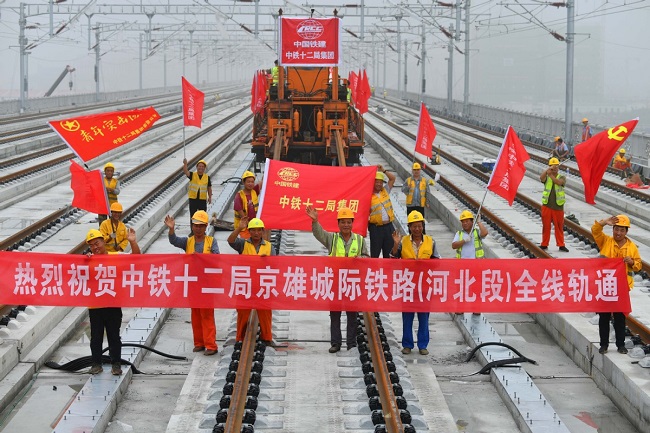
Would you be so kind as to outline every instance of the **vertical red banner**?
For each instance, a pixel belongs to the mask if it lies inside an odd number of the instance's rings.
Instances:
[[[290,18],[282,16],[280,20],[280,32],[278,52],[282,54],[279,59],[280,66],[338,66],[341,60],[340,18]]]

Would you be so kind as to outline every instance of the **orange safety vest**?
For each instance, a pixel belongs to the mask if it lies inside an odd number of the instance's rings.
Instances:
[[[190,199],[194,199],[198,198],[202,200],[207,200],[207,191],[208,187],[209,177],[205,172],[201,178],[199,178],[197,172],[192,172],[192,177],[188,189],[188,196]]]
[[[412,244],[412,240],[411,235],[407,235],[402,237],[401,246],[401,258],[406,259],[428,259],[432,257],[434,252],[434,241],[431,236],[423,235],[423,239],[418,250],[417,258]]]
[[[383,187],[378,197],[373,191],[371,199],[371,204],[369,220],[370,224],[380,225],[384,224],[382,217],[382,208],[385,209],[389,217],[389,222],[394,221],[394,214],[391,199],[390,201],[390,196],[386,189]]]

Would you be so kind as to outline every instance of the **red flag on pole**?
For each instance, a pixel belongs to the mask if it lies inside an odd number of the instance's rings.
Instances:
[[[632,133],[638,122],[638,118],[601,132],[574,147],[574,153],[584,186],[585,201],[590,204],[595,204],[595,196],[598,190],[605,171],[614,156],[625,141]]]
[[[518,188],[525,174],[525,162],[530,159],[528,154],[513,128],[509,125],[494,168],[488,184],[487,188],[508,201],[509,205],[512,206]]]
[[[202,117],[204,101],[204,93],[197,89],[189,83],[189,81],[182,77],[182,88],[183,110],[184,126],[194,126],[201,128]]]
[[[370,212],[370,202],[376,174],[376,166],[358,167],[341,167],[319,166],[272,160],[267,159],[261,195],[262,197],[257,214],[264,222],[267,228],[311,231],[311,220],[305,211],[306,205],[312,205],[319,213],[319,221],[326,231],[338,231],[337,211],[341,207],[348,207],[356,214],[352,231],[365,236]],[[327,188],[323,188],[323,179],[327,179]]]
[[[433,156],[433,142],[437,134],[437,132],[426,107],[424,103],[421,103],[418,126],[418,131],[415,146],[415,151],[430,158]]]
[[[138,137],[152,126],[161,117],[152,106],[148,108],[106,113],[65,119],[58,121],[49,121],[49,125],[74,152],[81,160],[85,162],[113,149],[124,145]]]
[[[103,173],[99,170],[95,170],[88,172],[79,164],[72,160],[71,161],[70,171],[71,175],[71,188],[74,194],[72,202],[72,206],[94,213],[105,215],[110,214],[107,195],[103,180]]]

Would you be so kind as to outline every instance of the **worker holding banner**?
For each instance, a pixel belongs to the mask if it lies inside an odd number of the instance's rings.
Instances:
[[[98,374],[103,373],[102,360],[104,332],[106,332],[109,349],[109,355],[112,366],[111,370],[112,374],[118,376],[122,374],[121,365],[121,353],[122,345],[120,337],[120,327],[122,319],[122,311],[120,307],[108,307],[104,308],[89,308],[89,317],[91,332],[90,344],[92,365],[89,374]],[[87,233],[86,240],[90,250],[89,256],[112,254],[117,254],[119,253],[107,251],[103,235],[99,230],[92,229]],[[128,228],[128,241],[131,247],[132,254],[140,254],[141,252],[137,242],[136,233],[133,228]]]
[[[327,248],[329,256],[338,257],[368,257],[368,251],[364,237],[358,234],[352,232],[352,228],[354,220],[354,213],[348,208],[340,208],[337,214],[337,218],[339,229],[338,233],[325,232],[318,220],[318,211],[312,206],[306,206],[306,214],[312,219],[312,232],[314,236],[321,244]],[[339,351],[342,345],[341,322],[341,311],[330,311],[330,326],[331,346],[329,350],[330,353],[335,353]],[[347,320],[346,335],[347,351],[356,346],[356,342],[357,312],[348,312],[346,314]]]
[[[254,255],[266,257],[275,255],[271,243],[264,239],[265,228],[262,220],[258,218],[253,218],[249,220],[246,215],[240,219],[238,224],[228,238],[228,242],[231,247],[241,255]],[[272,310],[265,310],[257,309],[260,331],[260,339],[266,346],[277,347],[272,336]],[[251,309],[243,309],[237,308],[237,326],[236,341],[243,341],[246,331]],[[249,239],[244,239],[239,236],[241,232],[246,229],[249,233]]]
[[[395,231],[392,235],[394,243],[390,254],[392,258],[413,259],[439,259],[440,256],[437,250],[437,246],[432,237],[425,234],[425,220],[422,214],[417,211],[413,211],[408,214],[407,221],[409,234],[402,237]],[[430,339],[428,326],[429,316],[429,312],[417,312],[418,322],[417,343],[420,355],[428,355],[429,352],[427,348]],[[402,354],[410,354],[414,347],[413,334],[413,324],[415,312],[402,312],[402,319],[403,323],[402,350]]]
[[[622,215],[616,215],[599,221],[595,221],[591,229],[594,239],[600,250],[600,257],[611,258],[622,258],[627,270],[627,281],[630,291],[634,285],[634,272],[639,272],[642,268],[642,261],[637,246],[626,236],[631,225],[629,217]],[[628,351],[625,345],[625,314],[621,312],[599,312],[599,331],[600,343],[599,354],[607,353],[609,342],[610,320],[613,314],[614,323],[615,339],[618,352],[626,355]],[[613,226],[611,237],[602,233],[605,225]]]
[[[199,210],[192,215],[192,228],[193,236],[187,237],[178,237],[175,233],[175,219],[169,215],[166,216],[164,222],[169,229],[168,234],[168,239],[171,244],[181,249],[185,250],[186,254],[220,254],[217,241],[213,237],[205,235],[209,219],[208,215],[205,211]],[[193,352],[198,352],[205,351],[203,355],[210,356],[215,354],[219,351],[216,342],[216,328],[213,308],[191,308],[191,320],[193,335],[194,347]]]
[[[207,165],[205,160],[198,161],[196,165],[196,172],[189,171],[187,164],[187,159],[183,158],[183,171],[185,175],[190,181],[188,188],[189,207],[191,219],[190,222],[190,226],[192,226],[192,218],[195,213],[200,210],[207,212],[207,206],[212,200],[212,189],[210,176],[206,173]],[[189,236],[193,236],[191,232]]]
[[[378,164],[375,180],[373,192],[371,199],[371,204],[369,220],[369,232],[371,257],[378,258],[381,252],[384,258],[388,258],[393,245],[393,240],[392,235],[395,230],[392,223],[395,217],[391,200],[389,194],[397,177]]]

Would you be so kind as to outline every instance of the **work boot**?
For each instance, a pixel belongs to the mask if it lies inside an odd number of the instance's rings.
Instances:
[[[112,375],[118,376],[122,375],[123,371],[122,373],[121,364],[118,362],[113,362],[112,365],[111,371]]]
[[[419,354],[422,355],[428,355],[429,353],[429,351],[425,348],[421,349],[419,349]]]
[[[619,347],[618,349],[618,353],[625,354],[629,353],[628,352],[628,349],[624,347]]]
[[[205,350],[205,347],[199,346],[197,346],[193,348],[193,352],[200,352]]]
[[[335,353],[339,351],[341,347],[340,344],[332,344],[332,345],[329,350],[329,353]]]
[[[218,349],[206,349],[204,353],[205,356],[210,356],[214,355],[218,353]]]
[[[410,354],[411,352],[411,348],[405,347],[400,351],[404,354]]]
[[[273,340],[260,340],[265,346],[274,348],[278,347],[277,343]]]
[[[92,376],[93,375],[99,374],[103,372],[103,368],[101,364],[93,364],[90,369],[89,372]]]

